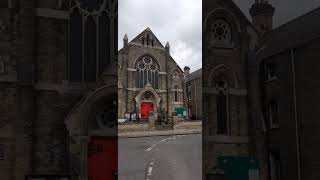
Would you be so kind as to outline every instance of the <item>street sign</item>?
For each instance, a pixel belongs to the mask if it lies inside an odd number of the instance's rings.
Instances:
[[[218,167],[223,170],[226,178],[226,180],[259,180],[259,166],[258,162],[255,158],[251,157],[246,157],[226,156],[220,156],[222,157],[218,157]]]

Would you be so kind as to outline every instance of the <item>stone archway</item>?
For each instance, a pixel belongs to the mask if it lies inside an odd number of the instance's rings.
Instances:
[[[87,180],[89,175],[88,170],[93,169],[88,166],[88,164],[92,165],[92,161],[89,161],[89,156],[92,150],[96,151],[98,148],[92,148],[91,145],[96,145],[97,142],[101,144],[101,139],[111,140],[115,142],[117,141],[117,104],[113,104],[117,98],[117,83],[106,85],[90,93],[81,100],[71,111],[68,115],[65,121],[66,126],[69,133],[70,143],[70,167],[78,167],[71,170],[73,174],[79,174],[79,179],[83,180]],[[100,110],[104,111],[103,104],[111,104],[110,108],[115,107],[114,115],[105,115],[103,120],[96,119],[96,117],[101,115]],[[113,143],[115,147],[113,148],[117,150],[117,144],[118,143]],[[115,172],[118,167],[113,167]],[[115,166],[117,166],[117,162],[113,162]],[[118,153],[115,150],[114,153]],[[118,157],[115,154],[114,157]],[[103,122],[108,121],[110,122]]]
[[[152,103],[153,109],[153,113],[154,111],[155,116],[157,116],[158,107],[160,107],[161,99],[161,98],[157,93],[152,87],[149,83],[145,85],[144,89],[139,92],[136,96],[135,98],[136,106],[139,107],[140,111],[140,118],[141,116],[141,109],[140,109],[143,103]]]

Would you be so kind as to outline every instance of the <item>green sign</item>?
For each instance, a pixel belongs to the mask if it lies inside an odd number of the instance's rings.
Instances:
[[[185,109],[184,107],[179,107],[175,108],[176,113],[177,111],[178,116],[183,116],[183,111],[184,113]]]
[[[259,166],[258,162],[255,158],[251,157],[246,157],[226,156],[220,156],[222,157],[218,157],[218,167],[223,170],[226,178],[226,180],[255,180],[260,178],[258,177],[253,177],[255,173],[251,173],[254,172],[258,172],[259,168]],[[251,171],[254,170],[256,171]]]

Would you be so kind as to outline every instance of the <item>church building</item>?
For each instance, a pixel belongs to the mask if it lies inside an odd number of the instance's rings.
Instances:
[[[184,72],[175,61],[170,54],[170,46],[168,41],[164,47],[149,27],[129,42],[126,34],[123,39],[123,47],[119,50],[118,59],[119,66],[118,73],[118,114],[119,118],[124,118],[127,113],[135,114],[137,118],[144,119],[148,118],[148,113],[153,112],[156,117],[161,112],[163,112],[170,116],[174,113],[179,113],[183,117],[184,103]]]

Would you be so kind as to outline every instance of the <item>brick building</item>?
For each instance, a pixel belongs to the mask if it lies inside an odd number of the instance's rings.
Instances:
[[[311,180],[320,178],[319,155],[320,150],[318,145],[320,125],[318,119],[317,105],[320,99],[319,91],[320,85],[320,80],[318,75],[320,52],[320,40],[318,35],[320,32],[320,25],[317,21],[320,17],[320,7],[293,20],[271,31],[262,39],[261,48],[258,50],[256,58],[258,60],[260,69],[261,101],[263,115],[265,120],[266,136],[266,141],[268,152],[270,172],[270,180],[290,179],[295,180]]]
[[[190,68],[186,66],[184,69],[186,76],[185,85],[186,83],[186,105],[189,119],[194,120],[201,120],[202,118],[202,69],[199,69],[189,74]]]

